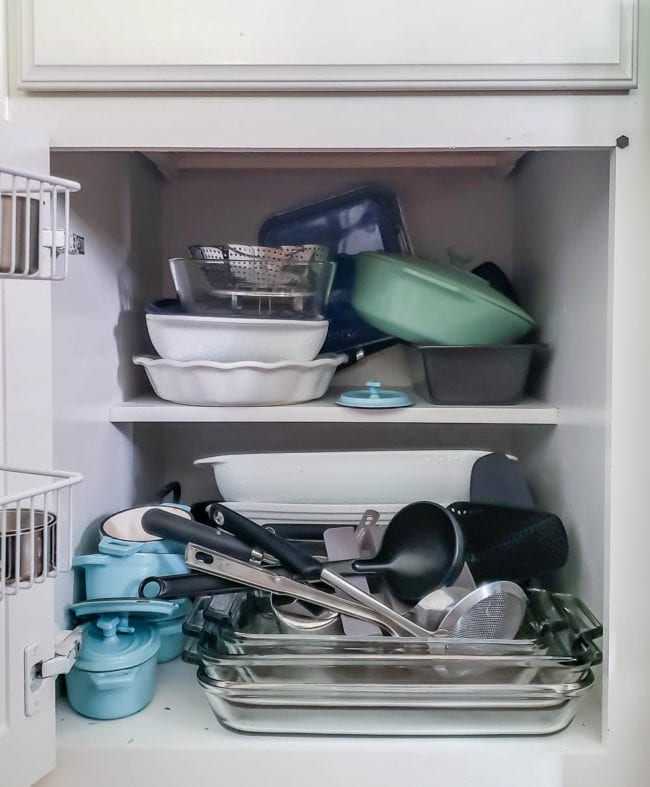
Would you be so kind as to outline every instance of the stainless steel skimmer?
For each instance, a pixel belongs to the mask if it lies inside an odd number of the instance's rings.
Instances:
[[[452,587],[437,590],[422,599],[411,611],[414,619],[432,629],[436,629],[436,633],[456,638],[489,639],[511,639],[515,637],[523,621],[527,605],[527,597],[521,587],[511,581],[497,581],[483,584],[470,591],[464,588]]]
[[[300,582],[274,574],[262,568],[227,557],[217,552],[192,544],[188,544],[185,553],[185,562],[189,568],[240,583],[245,586],[291,597],[318,605],[334,611],[376,623],[394,635],[431,636],[429,631],[417,626],[418,634],[413,633],[414,623],[404,628],[390,616],[378,609],[371,609],[361,604],[322,591]]]

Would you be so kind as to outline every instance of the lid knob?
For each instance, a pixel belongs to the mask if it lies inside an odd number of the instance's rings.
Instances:
[[[120,617],[116,616],[101,615],[96,621],[96,625],[102,632],[105,638],[109,638],[116,637],[119,623],[120,623]]]
[[[129,619],[128,614],[120,616],[120,620],[117,629],[117,633],[122,633],[131,634],[135,632],[135,628],[129,624]]]
[[[101,615],[96,621],[96,626],[102,631],[104,638],[109,639],[117,636],[118,633],[131,634],[135,633],[135,628],[129,625],[128,615],[115,616]]]
[[[366,384],[370,398],[376,400],[380,399],[380,395],[381,383],[378,381],[368,381]]]

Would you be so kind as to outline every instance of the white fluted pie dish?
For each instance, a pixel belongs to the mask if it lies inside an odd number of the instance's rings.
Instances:
[[[227,363],[204,361],[183,362],[163,359],[152,356],[134,356],[133,363],[144,367],[155,394],[164,400],[180,404],[203,406],[264,406],[293,404],[320,398],[324,395],[338,366],[348,359],[345,355],[325,354],[309,362],[284,362],[268,363],[251,361]]]

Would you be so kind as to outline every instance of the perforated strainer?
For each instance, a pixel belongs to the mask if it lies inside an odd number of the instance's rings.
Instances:
[[[440,588],[424,596],[410,612],[410,616],[426,628],[437,633],[456,638],[499,639],[513,639],[523,622],[527,603],[527,598],[523,590],[513,582],[505,581],[496,581],[472,588],[457,586]]]
[[[526,594],[517,584],[507,581],[496,581],[484,584],[471,591],[452,606],[440,621],[438,633],[447,632],[449,636],[456,638],[496,639],[514,639],[524,620],[527,602]]]

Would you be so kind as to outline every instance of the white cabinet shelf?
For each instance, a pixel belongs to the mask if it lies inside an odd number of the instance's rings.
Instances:
[[[196,681],[195,668],[179,660],[158,666],[155,698],[149,707],[132,717],[101,723],[77,715],[63,699],[57,706],[58,768],[41,783],[45,787],[64,787],[78,778],[80,761],[93,762],[94,773],[100,774],[96,787],[143,778],[142,784],[172,785],[230,783],[246,785],[258,784],[262,768],[265,784],[271,787],[286,785],[288,768],[295,773],[309,773],[308,784],[319,787],[332,784],[371,783],[383,787],[395,783],[407,757],[409,780],[416,785],[430,781],[432,762],[443,776],[445,784],[454,787],[468,784],[478,761],[485,777],[481,785],[524,783],[537,786],[551,784],[560,755],[569,751],[574,755],[601,751],[599,691],[587,695],[577,717],[567,730],[551,736],[508,738],[406,738],[307,736],[261,736],[232,733],[219,725]],[[503,763],[508,761],[508,774],[504,783]]]
[[[382,410],[363,410],[337,406],[335,402],[340,392],[334,388],[320,400],[297,405],[252,407],[210,407],[179,405],[161,400],[151,394],[113,405],[110,409],[110,419],[112,423],[193,422],[197,423],[220,422],[281,422],[382,423],[516,424],[553,425],[558,423],[558,408],[528,398],[517,405],[503,406],[434,406],[413,392],[408,392],[414,402],[412,407]]]

